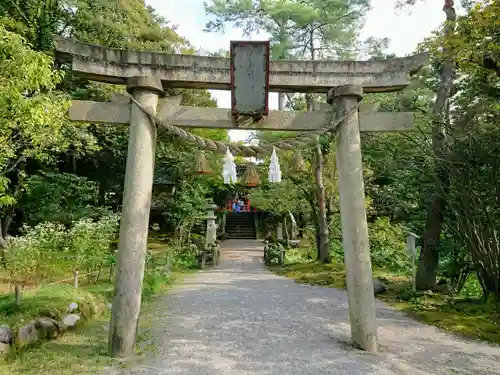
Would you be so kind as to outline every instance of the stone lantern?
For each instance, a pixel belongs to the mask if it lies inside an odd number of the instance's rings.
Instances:
[[[206,239],[205,241],[206,245],[215,243],[217,239],[217,228],[215,212],[218,206],[213,203],[212,199],[208,199],[206,206],[207,214],[204,218],[207,222],[206,235]]]

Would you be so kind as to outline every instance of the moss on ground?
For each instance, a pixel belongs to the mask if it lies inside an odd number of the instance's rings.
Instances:
[[[83,285],[78,290],[69,285],[63,284],[49,285],[26,291],[23,295],[21,307],[15,306],[13,293],[0,294],[0,323],[16,328],[49,311],[59,316],[63,315],[71,302],[77,302],[82,315],[87,321],[75,330],[67,332],[56,340],[44,341],[25,349],[14,352],[0,360],[0,375],[88,375],[97,373],[105,367],[119,363],[107,356],[107,345],[109,330],[110,311],[106,306],[111,300],[113,287],[111,283],[103,281],[97,284]],[[151,316],[156,316],[156,308],[155,297],[162,296],[171,284],[182,277],[185,271],[179,269],[165,277],[154,278],[149,274],[144,286],[149,288],[148,292],[143,294],[143,299],[148,299],[143,305],[138,336],[138,355],[154,351],[155,345],[151,337]],[[159,238],[151,238],[149,246],[156,256],[163,258],[167,249],[166,243]]]
[[[409,277],[398,275],[386,270],[380,270],[374,269],[374,277],[380,277],[387,285],[389,291],[376,297],[392,306],[425,323],[437,326],[441,329],[463,335],[467,337],[487,341],[493,343],[500,343],[500,306],[492,300],[485,303],[477,299],[458,297],[437,293],[429,293],[413,295]],[[320,264],[311,262],[309,263],[294,263],[283,266],[275,266],[269,267],[273,272],[293,279],[300,283],[345,289],[345,273],[343,264]]]

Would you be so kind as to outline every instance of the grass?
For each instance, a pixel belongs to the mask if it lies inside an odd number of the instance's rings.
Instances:
[[[104,367],[113,363],[111,358],[107,357],[107,324],[109,320],[109,310],[91,320],[81,327],[72,332],[68,332],[57,340],[45,341],[32,348],[15,353],[7,357],[0,369],[0,375],[25,375],[32,374],[47,375],[51,374],[64,375],[82,375],[93,374]]]
[[[60,285],[53,285],[31,290],[23,293],[22,297],[21,306],[16,305],[12,293],[0,295],[0,320],[2,324],[6,324],[15,329],[40,316],[55,316],[60,317],[64,316],[68,307],[71,302],[77,302],[82,318],[87,320],[99,314],[104,310],[106,297],[111,294],[111,285],[103,283],[93,287],[92,293],[86,288],[74,289],[72,286],[64,284]]]
[[[396,274],[387,270],[373,269],[374,278],[381,278],[386,284],[389,290],[377,297],[395,308],[404,312],[410,316],[425,323],[433,325],[447,331],[463,335],[467,337],[500,344],[500,306],[493,301],[483,303],[477,298],[467,298],[463,296],[454,296],[437,293],[420,293],[413,295],[409,277]],[[345,274],[344,265],[338,262],[330,264],[320,264],[313,262],[296,262],[288,263],[283,266],[272,266],[271,270],[278,274],[291,278],[300,283],[345,289]]]
[[[105,367],[120,363],[107,356],[108,327],[111,311],[106,307],[112,296],[112,284],[107,280],[96,284],[84,285],[77,289],[68,284],[58,284],[44,286],[24,292],[20,309],[15,305],[13,293],[0,294],[0,324],[6,324],[13,328],[17,328],[42,315],[49,313],[62,316],[71,302],[77,302],[85,323],[73,331],[69,331],[56,340],[44,341],[30,347],[14,351],[0,361],[0,375],[87,375],[94,374]],[[157,308],[154,297],[162,295],[174,281],[182,277],[184,270],[180,267],[166,277],[149,273],[145,279],[144,286],[147,290],[143,295],[143,306],[141,314],[137,354],[154,351],[155,347],[150,336],[152,325],[151,316],[155,316],[155,312]],[[159,263],[165,258],[166,244],[160,237],[150,238],[149,247]],[[1,284],[4,290],[9,288]]]

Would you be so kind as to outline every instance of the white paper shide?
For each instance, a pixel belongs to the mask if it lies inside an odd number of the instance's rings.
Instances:
[[[275,148],[273,147],[270,163],[268,177],[268,181],[271,183],[280,183],[281,181],[281,172],[279,163]]]
[[[227,149],[226,154],[223,160],[224,160],[223,168],[222,172],[225,185],[226,184],[232,184],[236,183],[237,179],[236,165],[234,161],[234,157],[229,150],[230,149]]]

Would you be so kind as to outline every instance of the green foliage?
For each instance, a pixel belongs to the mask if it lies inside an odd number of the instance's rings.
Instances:
[[[435,164],[439,167],[440,174],[433,172],[432,177],[438,180],[445,188],[437,191],[446,199],[446,209],[443,216],[444,222],[438,251],[441,258],[441,265],[445,275],[453,280],[463,271],[472,266],[480,272],[486,287],[484,291],[500,295],[498,285],[499,275],[498,270],[500,266],[497,261],[500,248],[496,239],[496,228],[498,219],[494,213],[498,202],[496,184],[491,182],[497,178],[493,171],[497,169],[495,159],[484,155],[495,155],[497,146],[497,121],[499,110],[498,106],[500,74],[498,54],[498,5],[493,1],[485,1],[468,8],[467,14],[457,18],[455,33],[445,35],[441,29],[420,47],[429,51],[432,58],[430,70],[441,70],[443,60],[450,60],[456,62],[457,72],[446,115],[448,119],[446,124],[439,124],[446,132],[443,154]],[[436,82],[430,82],[429,87],[436,87]]]
[[[224,29],[228,23],[242,29],[246,35],[256,32],[266,32],[271,35],[272,55],[274,59],[281,59],[289,57],[309,57],[320,49],[321,55],[336,56],[345,56],[356,41],[361,20],[364,14],[368,10],[369,2],[365,0],[347,1],[330,0],[326,1],[309,0],[300,2],[290,1],[255,1],[235,0],[229,1],[213,0],[205,4],[205,8],[208,14],[215,16],[215,20],[209,22],[206,26],[207,31],[219,31]]]
[[[369,225],[370,249],[372,260],[372,264],[376,267],[406,274],[411,272],[411,265],[410,258],[406,250],[406,240],[407,232],[402,226],[391,223],[387,217],[376,218],[375,222]]]
[[[165,286],[170,284],[173,280],[172,276],[166,268],[165,259],[154,255],[149,251],[146,260],[146,265],[144,277],[142,291],[141,295],[143,300],[150,298],[153,296],[158,294]]]
[[[11,283],[16,285],[37,284],[43,280],[52,277],[54,271],[53,267],[57,262],[57,256],[60,255],[65,246],[67,239],[64,226],[47,222],[38,225],[32,228],[25,228],[25,235],[21,237],[15,237],[10,240],[4,251],[4,264],[10,278]]]
[[[65,115],[69,103],[67,94],[55,90],[64,78],[62,71],[53,69],[53,62],[51,57],[43,53],[32,50],[28,42],[18,34],[7,31],[3,24],[0,24],[0,83],[4,89],[0,94],[0,105],[3,109],[0,115],[0,211],[4,212],[6,207],[13,207],[25,193],[27,172],[26,161],[33,160],[39,164],[49,164],[55,162],[59,153],[66,150],[70,145],[95,148],[94,139],[87,134],[84,127],[70,124]]]
[[[41,316],[51,315],[62,319],[67,313],[69,303],[78,302],[78,313],[82,318],[84,325],[60,337],[56,340],[44,341],[37,345],[21,351],[15,351],[2,359],[0,374],[33,374],[49,375],[54,373],[68,375],[72,374],[85,375],[101,371],[107,365],[115,364],[107,355],[108,332],[102,328],[109,324],[110,311],[107,307],[113,295],[113,287],[107,279],[97,283],[84,283],[78,288],[63,283],[42,285],[38,288],[24,291],[21,306],[16,305],[14,297],[11,293],[0,295],[0,321],[14,330]],[[167,274],[161,267],[169,248],[167,243],[157,238],[150,238],[148,245],[152,250],[146,266],[141,309],[141,328],[138,334],[138,346],[144,349],[144,343],[150,340],[149,329],[153,322],[150,318],[157,315],[157,303],[144,303],[168,290],[168,286],[182,276],[184,269],[178,268]]]
[[[252,190],[250,198],[253,206],[267,212],[271,212],[276,214],[281,215],[289,211],[296,212],[304,202],[300,202],[303,198],[300,190],[296,187],[292,181],[288,179],[284,179],[280,184],[273,184],[265,183],[262,187]]]
[[[4,252],[4,262],[10,278],[11,283],[18,285],[37,285],[44,281],[51,280],[58,267],[70,267],[75,271],[79,271],[84,268],[90,273],[97,272],[103,267],[111,264],[113,256],[111,246],[116,236],[118,225],[118,217],[113,214],[103,215],[97,222],[87,218],[77,221],[70,229],[66,229],[63,225],[45,222],[33,227],[25,227],[23,236],[11,238]]]
[[[79,271],[83,266],[83,265],[92,260],[93,256],[92,242],[95,232],[92,220],[85,218],[87,219],[82,219],[76,222],[69,231],[68,251],[70,255],[71,262],[75,271]]]
[[[93,181],[89,181],[87,178],[65,173],[40,172],[26,178],[25,182],[27,194],[23,198],[21,202],[24,209],[27,214],[29,223],[36,223],[50,220],[69,225],[74,221],[92,215],[96,210],[98,185]]]
[[[82,41],[96,43],[116,48],[129,48],[137,50],[150,50],[172,52],[180,51],[184,53],[189,51],[189,46],[186,40],[178,35],[173,29],[167,26],[167,22],[150,7],[146,7],[142,0],[125,0],[117,2],[111,2],[104,0],[96,1],[79,1],[77,12],[74,16],[75,28],[74,37]]]
[[[115,238],[118,227],[118,217],[115,215],[107,215],[96,221],[87,218],[78,220],[68,232],[68,241],[66,250],[70,255],[74,271],[80,271],[83,267],[90,273],[94,272],[111,263],[111,258],[110,254],[111,250],[110,245]]]
[[[466,71],[473,74],[482,74],[486,83],[493,83],[489,79],[496,75],[498,79],[498,64],[500,60],[500,37],[498,31],[498,19],[500,15],[500,11],[498,5],[495,0],[478,1],[474,6],[471,6],[466,14],[457,18],[456,27],[456,31],[453,35],[445,36],[441,29],[432,38],[428,38],[425,45],[438,59],[451,59],[457,62],[460,70]],[[444,45],[446,49],[439,48]]]
[[[24,285],[30,282],[38,281],[42,273],[44,255],[38,245],[37,237],[29,234],[26,236],[12,239],[4,251],[4,263],[10,278],[11,284]]]
[[[50,151],[59,149],[70,142],[64,136],[63,127],[67,124],[64,113],[68,103],[64,96],[53,91],[63,77],[62,72],[52,70],[52,59],[44,54],[31,50],[26,41],[20,35],[7,31],[0,23],[0,84],[3,88],[0,94],[0,106],[3,110],[0,115],[0,179],[0,202],[4,206],[13,204],[16,200],[16,196],[9,189],[10,180],[6,180],[5,174],[16,170],[22,157],[30,157],[40,161],[47,161],[51,159]]]
[[[372,263],[373,267],[380,269],[388,270],[395,273],[408,274],[411,272],[411,259],[406,250],[406,244],[407,230],[401,225],[396,223],[392,223],[388,217],[378,217],[373,223],[369,223],[369,230],[370,250]],[[344,254],[341,240],[340,225],[340,215],[334,215],[330,224],[330,251],[333,261],[343,265],[344,259]]]
[[[169,276],[164,274],[160,274],[155,271],[151,272],[147,271],[144,276],[142,292],[141,295],[143,301],[153,296],[158,294],[164,287],[166,285],[170,284],[171,280]]]
[[[158,252],[157,249],[152,249],[147,253],[145,273],[143,283],[142,296],[143,300],[158,294],[166,286],[172,284],[177,273],[191,270],[198,269],[198,264],[197,257],[198,253],[197,248],[188,246],[184,247],[178,246],[170,240],[159,241],[158,239],[150,242],[161,248],[163,250]]]
[[[68,99],[109,101],[112,93],[125,91],[123,87],[81,80],[68,71],[64,76],[61,69],[55,69],[51,55],[52,43],[50,39],[52,34],[116,48],[126,48],[177,53],[194,53],[193,49],[187,40],[178,35],[167,21],[140,0],[125,0],[117,2],[79,0],[74,4],[53,0],[27,1],[20,4],[6,2],[0,5],[3,15],[0,19],[2,51],[0,62],[0,82],[5,88],[0,95],[0,106],[11,110],[0,117],[0,211],[4,217],[10,215],[14,208],[22,207],[31,226],[46,220],[68,224],[81,218],[92,216],[104,205],[118,211],[121,205],[125,168],[128,128],[103,125],[70,124],[65,116],[69,103]],[[190,163],[194,158],[194,149],[189,145],[179,145],[179,141],[160,132],[157,147],[157,173],[178,183],[175,190],[175,199],[181,201],[186,197],[196,197],[195,201],[177,205],[173,204],[170,197],[161,194],[155,198],[171,215],[166,218],[174,228],[184,221],[194,222],[204,209],[205,196],[216,193],[220,186],[220,176],[210,178],[207,182],[195,176],[189,176]],[[215,107],[216,103],[208,91],[187,89],[168,93],[183,94],[183,105]],[[227,130],[195,130],[196,133],[216,140],[228,140]],[[73,154],[70,167],[65,166],[69,148]],[[53,168],[57,161],[60,173],[55,172]],[[66,65],[55,64],[65,70]]]
[[[198,263],[197,259],[198,251],[195,247],[182,247],[174,246],[170,249],[169,256],[173,267],[188,269],[194,269],[198,268]]]

